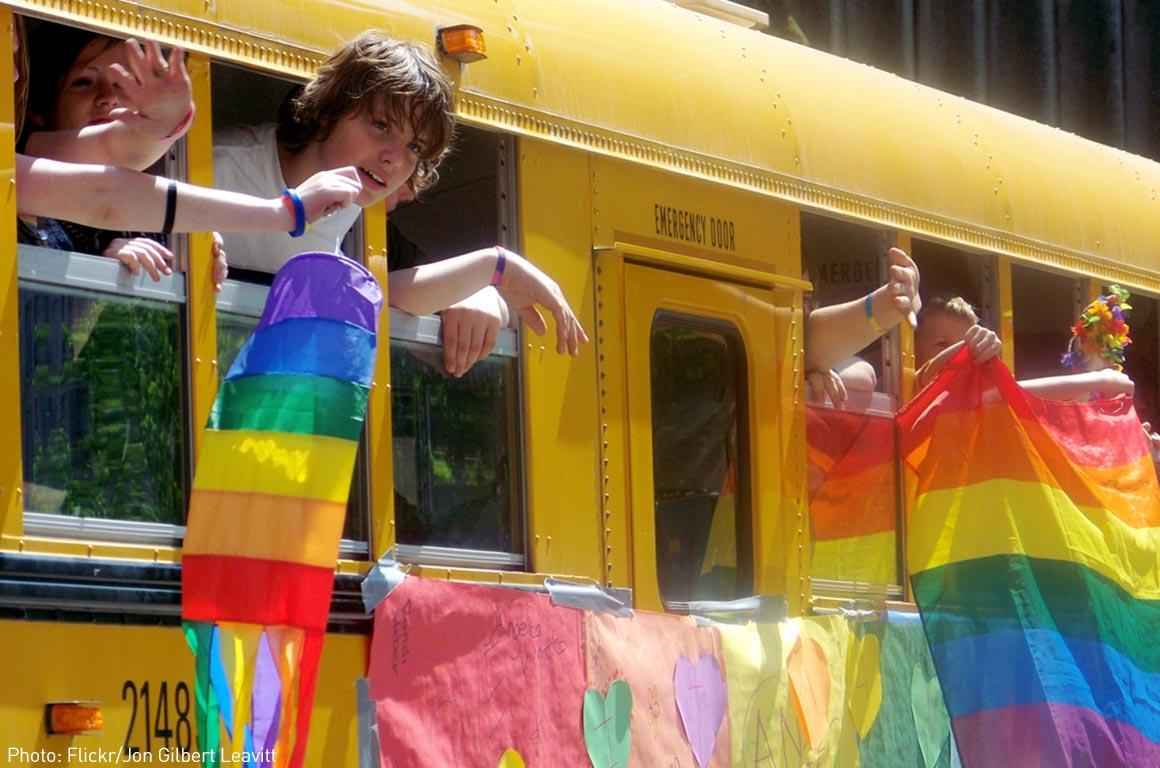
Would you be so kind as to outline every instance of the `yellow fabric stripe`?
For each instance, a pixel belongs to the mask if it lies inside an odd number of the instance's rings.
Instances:
[[[874,534],[837,539],[813,541],[810,571],[813,578],[849,580],[879,584],[896,584],[897,580],[896,531],[887,531]]]
[[[304,632],[299,629],[278,626],[265,629],[278,667],[281,685],[281,711],[278,736],[275,745],[275,768],[287,768],[293,752],[297,727],[297,716],[299,677],[299,669],[304,643]]]
[[[346,503],[248,493],[206,491],[196,488],[191,497],[187,535],[183,545],[183,554],[224,555],[283,561],[331,568],[335,566],[346,510]]]
[[[1064,492],[1042,483],[1002,479],[994,479],[959,488],[930,491],[919,495],[908,530],[908,566],[913,573],[961,561],[1007,554],[1025,554],[1029,557],[1076,562],[1109,579],[1140,599],[1160,599],[1160,528],[1133,528],[1106,510],[1078,507]]]
[[[227,664],[227,670],[232,671],[231,683],[234,699],[233,703],[232,746],[234,750],[240,752],[245,750],[244,733],[244,726],[250,723],[251,715],[250,711],[257,656],[259,638],[263,629],[259,626],[240,623],[224,622],[219,625],[223,640],[223,652],[232,659]]]
[[[240,430],[219,431],[205,430],[194,488],[219,491],[242,491],[346,503],[358,444],[344,439],[287,433]]]

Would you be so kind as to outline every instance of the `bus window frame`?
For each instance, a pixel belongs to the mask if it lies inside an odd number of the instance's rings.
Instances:
[[[908,599],[906,583],[906,547],[904,479],[897,436],[895,430],[894,462],[895,474],[895,566],[898,582],[886,584],[827,578],[814,576],[812,561],[810,565],[810,593],[812,599],[833,599],[870,598],[898,601]],[[894,420],[900,405],[900,398],[885,392],[863,392],[855,391],[849,393],[846,402],[836,406],[827,396],[823,401],[807,403],[807,407],[819,407],[840,412],[857,414]]]
[[[140,300],[177,307],[179,328],[187,324],[189,316],[181,317],[188,304],[185,276],[178,273],[164,276],[156,283],[144,273],[134,276],[123,269],[119,261],[94,255],[17,243],[18,287],[47,288],[68,294],[97,299],[104,297]],[[34,512],[22,508],[22,535],[77,539],[126,544],[177,546],[184,535],[184,525]],[[188,344],[183,334],[181,341],[182,382],[179,396],[182,400],[182,412],[187,413],[191,401],[188,395]],[[183,455],[189,458],[193,440],[186,424],[182,424]],[[192,473],[187,461],[183,483],[186,501],[192,489]],[[19,354],[16,359],[17,383],[23,374],[20,370],[21,360]],[[19,422],[22,435],[24,425]]]

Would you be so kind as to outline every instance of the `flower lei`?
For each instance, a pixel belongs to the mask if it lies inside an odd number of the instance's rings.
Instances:
[[[1099,355],[1117,371],[1122,371],[1125,358],[1125,348],[1131,344],[1130,327],[1124,317],[1132,309],[1128,301],[1130,293],[1117,285],[1111,285],[1108,293],[1091,302],[1084,310],[1072,329],[1072,337],[1068,350],[1061,361],[1064,366],[1070,368],[1082,368],[1086,357],[1093,355]]]

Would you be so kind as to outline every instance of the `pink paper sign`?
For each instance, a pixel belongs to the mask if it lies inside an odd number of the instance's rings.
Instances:
[[[677,702],[675,669],[680,658],[701,659],[704,655],[713,658],[721,669],[718,634],[711,628],[697,626],[690,618],[637,612],[630,618],[619,618],[605,614],[586,614],[589,687],[605,691],[614,679],[623,678],[631,687],[634,701],[631,728],[631,765],[664,768],[690,766],[694,759],[690,740],[686,739]],[[722,768],[730,765],[729,718],[723,718],[703,766]]]
[[[586,690],[582,648],[582,613],[573,609],[552,607],[546,596],[508,589],[408,578],[377,609],[371,647],[370,684],[378,721],[383,768],[409,768],[423,766],[492,766],[507,749],[517,750],[528,765],[587,765],[588,759],[580,723],[580,706]]]

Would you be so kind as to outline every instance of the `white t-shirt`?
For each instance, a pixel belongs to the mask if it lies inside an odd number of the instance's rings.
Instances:
[[[230,129],[215,136],[214,157],[215,187],[265,198],[278,197],[286,186],[278,158],[276,138],[276,125]],[[241,268],[273,273],[294,255],[308,251],[340,252],[341,242],[361,213],[359,206],[351,205],[309,227],[302,237],[292,238],[285,232],[222,233],[229,264]]]

